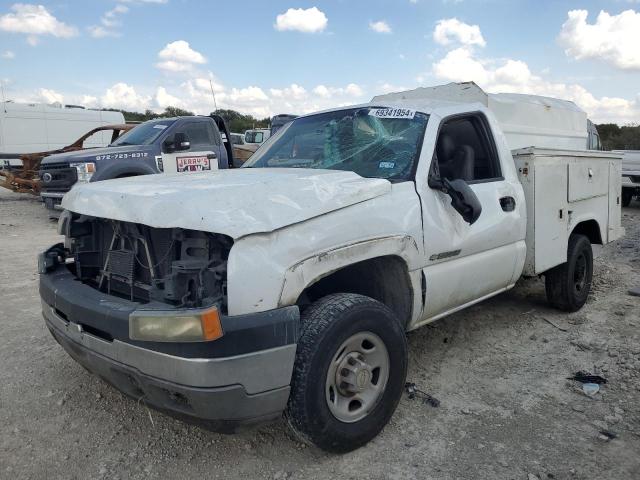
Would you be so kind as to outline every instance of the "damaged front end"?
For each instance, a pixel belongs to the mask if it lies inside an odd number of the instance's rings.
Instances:
[[[216,305],[221,312],[226,312],[227,306],[226,286],[227,280],[227,260],[233,242],[231,238],[224,235],[174,228],[154,228],[143,225],[80,215],[65,211],[59,222],[59,232],[65,236],[65,264],[78,280],[102,292],[140,303],[159,302],[178,308],[199,308]]]

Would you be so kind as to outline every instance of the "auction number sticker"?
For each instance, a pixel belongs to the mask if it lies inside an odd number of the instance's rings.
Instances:
[[[369,110],[369,115],[377,118],[388,119],[412,119],[415,117],[416,111],[414,110],[402,108],[373,108]]]
[[[176,159],[178,172],[196,172],[208,170],[211,170],[210,160],[205,156],[193,156],[191,157],[177,157]]]
[[[144,158],[148,156],[148,152],[133,152],[131,153],[119,153],[115,154],[97,155],[94,160],[114,160],[134,158]]]

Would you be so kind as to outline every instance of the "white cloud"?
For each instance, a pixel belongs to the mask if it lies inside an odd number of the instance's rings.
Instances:
[[[629,100],[617,97],[597,97],[579,84],[556,82],[533,73],[524,61],[515,59],[502,59],[482,58],[470,47],[460,47],[452,50],[432,65],[432,73],[438,80],[459,82],[464,81],[473,81],[489,92],[503,92],[533,94],[571,100],[585,110],[591,119],[598,123],[610,122],[621,123],[636,121],[640,115],[640,103],[637,99]]]
[[[94,108],[98,106],[98,98],[94,96],[88,95],[82,95],[80,98],[80,104],[86,107],[90,108]]]
[[[324,31],[326,29],[328,22],[326,15],[315,6],[307,9],[297,8],[299,9],[290,8],[284,13],[277,16],[274,27],[279,31],[299,31],[305,33],[315,33]]]
[[[453,45],[474,46],[484,47],[486,44],[478,25],[470,25],[460,21],[456,18],[438,20],[433,33],[433,38],[436,43],[445,46]]]
[[[349,97],[356,98],[361,97],[365,94],[363,88],[358,85],[354,83],[350,83],[344,87],[328,87],[324,85],[319,85],[314,88],[312,92],[319,97],[325,99],[329,99],[333,97]]]
[[[377,33],[385,33],[389,34],[392,33],[392,29],[386,21],[377,21],[375,22],[370,22],[369,24],[369,28],[373,31]]]
[[[60,21],[49,12],[44,6],[40,5],[15,3],[11,8],[12,12],[0,16],[0,30],[8,32],[27,34],[27,42],[34,47],[38,42],[40,35],[50,35],[60,38],[69,38],[78,34],[77,29]]]
[[[200,53],[190,47],[189,43],[183,40],[179,40],[167,44],[157,55],[162,61],[156,64],[159,69],[171,72],[183,72],[190,71],[195,64],[203,64],[207,62],[206,58]]]
[[[101,19],[101,23],[106,27],[116,27],[121,25],[121,21],[117,18],[121,15],[125,14],[129,11],[129,7],[121,4],[117,4],[114,8],[106,12]]]
[[[14,52],[10,50],[6,50],[1,54],[0,55],[1,58],[10,60],[15,58],[15,54]]]
[[[39,102],[50,103],[57,103],[64,104],[64,96],[56,91],[50,89],[40,88],[37,93],[37,98],[35,99]]]
[[[577,60],[590,59],[596,59],[625,70],[635,70],[640,69],[640,13],[630,10],[624,11],[617,15],[611,15],[604,11],[600,12],[594,24],[587,24],[588,10],[573,10],[568,12],[568,19],[562,26],[558,41],[564,48],[567,55]]]
[[[279,98],[284,98],[296,100],[300,100],[307,97],[307,93],[306,89],[296,84],[291,84],[290,86],[283,89],[277,89],[273,88],[269,90],[272,97]]]
[[[151,97],[146,95],[141,95],[137,93],[134,87],[123,82],[119,82],[110,87],[101,98],[101,106],[107,108],[120,108],[128,110],[143,111],[151,107]]]
[[[128,3],[133,4],[131,3],[148,4],[167,4],[169,0],[116,0],[122,3]]]
[[[97,38],[114,37],[118,37],[122,35],[117,31],[104,27],[100,25],[94,25],[87,27],[87,29],[92,37]]]
[[[156,91],[155,100],[157,106],[163,109],[170,106],[181,108],[183,107],[183,102],[178,98],[172,95],[167,92],[166,88],[162,87],[158,87]]]

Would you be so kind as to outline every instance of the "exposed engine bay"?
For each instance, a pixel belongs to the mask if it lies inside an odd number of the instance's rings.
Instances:
[[[66,236],[65,246],[68,252],[67,266],[79,280],[103,292],[140,302],[158,301],[182,308],[189,308],[216,305],[226,312],[227,259],[233,242],[231,238],[223,235],[176,228],[170,229],[153,228],[143,225],[67,213],[61,220],[60,229]]]

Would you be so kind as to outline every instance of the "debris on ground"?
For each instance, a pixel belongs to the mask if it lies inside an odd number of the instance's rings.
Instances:
[[[599,384],[595,383],[584,383],[582,388],[584,393],[588,396],[593,396],[599,392],[600,388]]]
[[[581,371],[577,371],[572,377],[568,377],[569,380],[574,380],[584,384],[585,383],[591,383],[600,385],[607,383],[607,379],[599,375],[593,375],[587,372]]]
[[[435,408],[440,407],[440,401],[428,393],[421,390],[417,388],[416,384],[408,381],[405,385],[405,389],[408,395],[409,399],[414,399],[418,397],[421,397],[423,403],[430,405]]]
[[[611,440],[617,438],[618,435],[614,432],[604,429],[602,430],[599,431],[599,432],[601,436],[606,437],[607,440]]]

